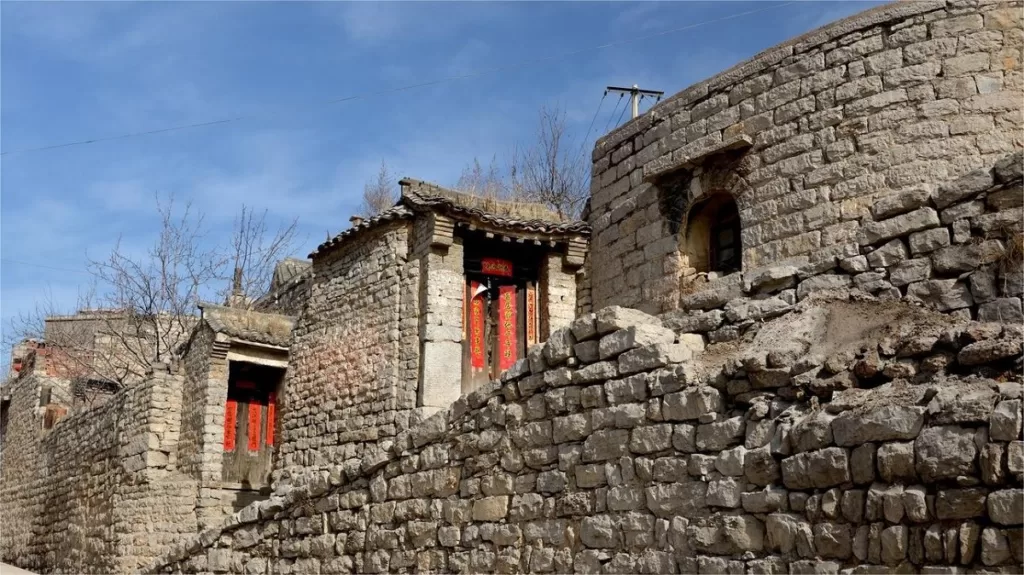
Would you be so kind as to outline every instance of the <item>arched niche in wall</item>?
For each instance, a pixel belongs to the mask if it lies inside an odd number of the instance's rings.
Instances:
[[[741,270],[742,253],[740,221],[739,212],[735,201],[728,192],[716,192],[702,198],[688,210],[685,228],[680,239],[682,253],[686,259],[686,265],[699,273],[717,272],[724,275]]]
[[[742,175],[745,171],[741,152],[732,152],[705,159],[702,164],[676,171],[659,179],[658,183],[662,213],[669,225],[669,231],[677,236],[680,278],[685,284],[700,274],[716,273],[722,275],[742,270],[743,255],[741,211],[749,197],[749,186]]]

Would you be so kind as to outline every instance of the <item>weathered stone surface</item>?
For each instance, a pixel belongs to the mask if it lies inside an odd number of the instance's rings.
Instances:
[[[974,441],[974,434],[972,430],[955,426],[926,427],[915,441],[916,465],[918,475],[926,482],[933,482],[944,479],[954,479],[958,476],[972,474],[977,456],[977,448]]]
[[[846,450],[834,447],[830,447],[822,450],[798,454],[784,459],[781,465],[784,485],[789,489],[827,488],[850,481],[850,477],[848,457]]]
[[[897,239],[889,242],[885,244],[881,247],[867,254],[868,265],[875,268],[880,267],[889,267],[898,264],[909,257],[906,247],[902,241]]]
[[[880,220],[911,211],[926,206],[930,198],[931,191],[924,187],[918,187],[888,195],[874,203],[871,208],[872,215],[875,220]]]
[[[656,344],[671,344],[675,339],[675,334],[670,330],[659,325],[647,324],[640,324],[627,327],[608,334],[601,338],[599,346],[599,358],[604,360],[618,355],[634,348]]]
[[[678,333],[705,333],[718,328],[722,323],[724,319],[724,313],[720,310],[712,310],[704,312],[691,312],[680,310],[676,310],[662,315],[661,318],[664,326]]]
[[[952,182],[938,186],[933,194],[932,199],[936,206],[941,209],[949,205],[972,197],[987,189],[993,185],[993,173],[991,169],[984,169],[971,172]]]
[[[950,236],[948,228],[934,228],[932,229],[914,233],[909,236],[910,251],[914,256],[927,254],[950,245]]]
[[[1011,441],[1020,439],[1022,427],[1022,400],[1007,400],[998,402],[989,419],[989,438],[993,441]]]
[[[562,328],[551,333],[550,337],[545,344],[544,351],[545,360],[549,366],[557,366],[564,362],[573,355],[573,350],[576,340],[572,332],[569,328]]]
[[[987,497],[987,509],[989,517],[998,524],[1010,526],[1024,524],[1024,489],[1017,488],[992,492]]]
[[[620,373],[624,375],[638,372],[651,370],[672,363],[676,363],[689,360],[693,354],[693,350],[689,345],[672,343],[656,343],[636,348],[621,354],[618,359],[618,368]]]
[[[958,519],[967,519],[984,515],[985,511],[986,490],[982,488],[970,488],[968,489],[945,489],[938,492],[935,501],[935,513],[937,518],[941,520]]]
[[[960,364],[967,366],[978,365],[1021,355],[1022,343],[1020,339],[1002,339],[975,342],[964,347],[957,355],[957,359]]]
[[[877,454],[878,469],[882,479],[889,483],[909,483],[916,480],[914,442],[894,442],[884,444],[879,447]]]
[[[612,306],[601,309],[596,315],[596,330],[598,334],[603,335],[637,326],[649,326],[662,327],[661,321],[657,318],[638,310],[616,306]]]
[[[900,440],[908,440],[916,438],[923,425],[925,409],[922,407],[881,406],[843,412],[832,421],[832,430],[837,446],[854,446],[869,442]]]
[[[858,234],[858,242],[862,245],[869,245],[879,243],[893,238],[940,225],[938,214],[934,209],[926,207],[881,221],[865,223]]]
[[[941,273],[956,273],[973,270],[978,267],[997,261],[1003,254],[1004,248],[1001,242],[997,240],[989,240],[978,243],[971,243],[960,246],[950,246],[937,250],[931,257],[934,269]]]
[[[832,275],[826,274],[812,277],[800,282],[797,289],[797,297],[801,300],[813,292],[828,290],[845,289],[849,287],[852,281],[850,277],[845,275]]]
[[[684,390],[676,393],[668,394],[663,398],[662,414],[665,419],[671,421],[681,421],[696,420],[706,415],[719,412],[722,408],[722,401],[720,392],[712,387],[703,386]]]
[[[890,271],[889,280],[894,286],[902,286],[917,282],[921,282],[930,278],[931,274],[931,261],[927,258],[918,258],[904,261],[897,265]]]
[[[796,284],[795,280],[798,270],[795,266],[775,266],[748,271],[744,275],[745,289],[749,291],[767,293],[771,293],[792,287]]]
[[[908,299],[920,301],[929,306],[941,311],[950,311],[969,307],[974,303],[969,289],[966,284],[955,279],[944,279],[942,280],[930,280],[912,283],[907,288],[907,295]]]
[[[996,322],[1014,325],[1019,325],[1024,322],[1024,310],[1022,310],[1022,305],[1021,298],[1015,297],[1011,298],[998,298],[990,302],[980,305],[978,309],[978,321]]]

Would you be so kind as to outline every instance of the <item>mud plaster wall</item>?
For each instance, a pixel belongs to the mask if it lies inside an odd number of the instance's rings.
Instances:
[[[0,498],[4,523],[0,545],[4,562],[48,572],[127,572],[153,559],[157,550],[198,529],[195,518],[196,483],[177,469],[175,455],[180,423],[181,377],[164,372],[155,374],[113,396],[105,405],[64,418],[49,430],[43,430],[39,402],[40,381],[31,376],[12,383],[11,421],[5,437]]]
[[[921,207],[938,208],[926,200],[938,184],[952,180],[1022,148],[1024,82],[1021,70],[1023,40],[1020,2],[931,2],[895,3],[857,15],[781,45],[678,94],[598,141],[595,147],[589,222],[593,229],[589,267],[594,310],[613,304],[636,306],[654,312],[677,307],[681,282],[694,272],[679,242],[687,205],[697,199],[697,186],[688,186],[679,198],[669,198],[672,177],[689,174],[704,192],[723,191],[734,195],[741,214],[744,271],[789,262],[830,270],[841,259],[861,255],[867,250],[860,230],[894,216],[871,210],[875,203],[916,190],[925,192]]]
[[[357,572],[796,573],[950,572],[956,566],[1017,573],[1024,564],[1024,444],[1021,440],[1021,383],[1004,381],[1021,355],[1021,329],[997,324],[962,323],[897,304],[879,313],[902,323],[882,322],[857,334],[834,334],[829,325],[879,310],[877,302],[803,305],[794,313],[766,325],[764,339],[709,347],[663,327],[660,320],[632,310],[612,307],[579,319],[488,387],[473,393],[383,446],[324,470],[323,474],[235,515],[227,525],[175,544],[154,566],[165,572],[251,572],[342,573]],[[881,361],[928,362],[934,355],[953,354],[954,362],[923,379],[868,383],[857,375],[873,346],[883,349]],[[765,345],[780,334],[804,333],[800,351],[766,354]]]

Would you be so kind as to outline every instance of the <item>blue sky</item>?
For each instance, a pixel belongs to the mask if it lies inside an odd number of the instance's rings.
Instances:
[[[560,105],[566,111],[572,138],[583,139],[606,85],[638,85],[671,94],[789,38],[876,4],[868,2],[799,2],[681,32],[478,77],[324,106],[323,101],[493,68],[680,27],[779,4],[766,2],[584,3],[417,3],[109,2],[56,3],[0,2],[0,137],[4,152],[241,116],[247,119],[232,123],[36,152],[10,153],[0,158],[0,310],[5,330],[9,319],[47,293],[62,306],[74,306],[80,284],[87,283],[86,257],[106,254],[119,236],[130,251],[141,251],[154,240],[154,193],[172,193],[205,211],[213,240],[225,234],[243,202],[282,220],[298,217],[304,241],[297,253],[303,257],[329,234],[343,230],[359,202],[363,185],[374,175],[382,159],[398,174],[452,185],[468,161],[506,155],[516,142],[529,142],[540,106]],[[584,149],[613,122],[611,97],[606,102]]]

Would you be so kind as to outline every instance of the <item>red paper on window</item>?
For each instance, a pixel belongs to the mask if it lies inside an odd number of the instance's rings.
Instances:
[[[249,451],[258,451],[260,448],[260,439],[262,412],[262,406],[257,403],[253,402],[248,404],[248,444],[247,446]]]
[[[537,343],[536,306],[536,290],[532,285],[527,287],[526,296],[526,342],[529,347]]]
[[[500,286],[499,291],[499,369],[503,371],[511,367],[518,358],[517,356],[516,291],[516,286]]]
[[[496,276],[511,277],[513,274],[513,267],[511,262],[507,260],[496,258],[483,258],[481,264],[481,272],[488,275]]]
[[[275,423],[276,401],[276,392],[271,392],[269,395],[269,399],[267,409],[267,418],[266,445],[273,446],[274,442]]]
[[[471,364],[473,368],[478,368],[483,369],[486,365],[484,335],[484,323],[485,319],[484,302],[482,297],[473,297],[470,302],[469,326],[471,359]],[[475,293],[480,284],[476,282],[471,282],[470,289],[471,294]]]
[[[225,406],[224,427],[224,449],[229,452],[235,450],[236,430],[236,419],[237,405],[236,401],[232,399],[228,399]]]

